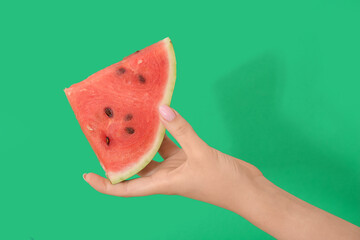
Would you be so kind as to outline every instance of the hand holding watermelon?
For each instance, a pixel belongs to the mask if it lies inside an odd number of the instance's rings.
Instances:
[[[165,137],[159,150],[160,155],[164,158],[163,162],[152,161],[139,174],[140,178],[125,181],[114,185],[107,179],[93,173],[84,174],[84,179],[95,189],[101,193],[123,197],[143,196],[156,194],[175,195],[180,195],[206,202],[225,208],[242,216],[255,225],[278,239],[357,239],[360,235],[360,229],[356,226],[307,203],[277,187],[267,180],[256,167],[246,162],[223,153],[209,146],[199,138],[188,122],[170,107],[162,105],[159,109],[161,120],[166,128],[180,144],[182,148],[180,148],[166,136]]]
[[[248,193],[251,182],[262,176],[261,172],[255,167],[243,161],[222,153],[211,147],[201,140],[192,128],[189,123],[170,107],[164,105],[159,108],[163,124],[179,143],[182,148],[180,148],[165,135],[165,137],[159,150],[159,154],[163,157],[164,161],[162,162],[151,161],[143,170],[138,173],[140,178],[124,181],[114,185],[109,182],[109,180],[93,173],[84,174],[84,179],[94,188],[102,193],[124,197],[142,196],[155,194],[180,195],[222,206],[220,207],[230,208],[231,203],[223,199],[239,199],[233,189],[239,189],[241,193]],[[245,194],[240,194],[240,196],[246,197]]]

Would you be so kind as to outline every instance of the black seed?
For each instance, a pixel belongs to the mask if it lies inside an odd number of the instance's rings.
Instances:
[[[112,118],[113,117],[113,113],[112,109],[107,107],[107,108],[104,109],[105,114],[109,117]]]
[[[141,75],[138,75],[138,78],[141,83],[145,83],[146,82],[145,78]]]
[[[131,114],[127,114],[124,119],[126,121],[130,121],[133,117],[133,115]]]
[[[110,144],[110,140],[109,137],[106,137],[106,144],[109,145]]]
[[[133,134],[135,132],[134,128],[130,127],[126,127],[125,130],[128,134]]]
[[[139,50],[138,50],[134,53],[139,53],[141,51]]]
[[[119,75],[121,75],[125,73],[126,71],[126,69],[124,68],[119,68],[117,71]]]

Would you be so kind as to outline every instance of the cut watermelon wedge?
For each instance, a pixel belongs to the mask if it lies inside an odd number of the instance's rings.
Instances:
[[[65,93],[79,123],[81,128],[99,160],[109,180],[114,184],[122,181],[134,175],[144,168],[152,159],[158,150],[164,137],[165,130],[160,120],[158,108],[161,104],[170,105],[176,77],[176,61],[172,43],[169,38],[165,39],[126,57],[121,61],[95,73],[82,82],[73,85],[69,88],[65,89]]]

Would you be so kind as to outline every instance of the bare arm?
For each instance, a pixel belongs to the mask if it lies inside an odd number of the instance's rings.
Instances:
[[[159,110],[162,117],[163,124],[179,143],[182,148],[178,148],[166,135],[159,152],[164,159],[163,163],[153,161],[139,173],[142,177],[113,185],[106,179],[94,173],[84,174],[84,178],[93,188],[102,193],[124,197],[144,196],[154,194],[180,195],[210,203],[237,213],[264,231],[278,239],[328,239],[360,239],[360,228],[344,220],[311,205],[299,199],[276,186],[266,179],[256,167],[244,161],[230,156],[210,147],[200,139],[189,124],[175,111],[169,107],[163,105]]]
[[[250,201],[245,204],[249,207],[244,209],[241,205],[244,203],[234,203],[234,207],[233,211],[244,217],[256,226],[278,239],[325,239],[329,240],[346,239],[360,239],[360,228],[344,220],[305,202],[298,198],[279,188],[266,179],[262,178],[257,180],[256,189],[251,196]]]

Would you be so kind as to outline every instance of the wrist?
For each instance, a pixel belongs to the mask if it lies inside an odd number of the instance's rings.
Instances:
[[[275,185],[263,176],[259,176],[252,179],[246,194],[237,193],[238,197],[237,196],[238,201],[235,202],[231,210],[244,218],[259,228],[273,236],[282,236],[277,234],[272,229],[288,229],[292,227],[287,224],[291,217],[290,215],[294,206],[294,199],[295,197],[289,194]]]
[[[232,201],[230,210],[245,218],[250,221],[254,214],[258,215],[259,211],[262,211],[264,204],[264,200],[269,198],[269,195],[275,194],[278,189],[277,187],[262,175],[261,176],[257,176],[250,179],[244,192],[244,188],[237,188],[234,190],[235,196]]]

